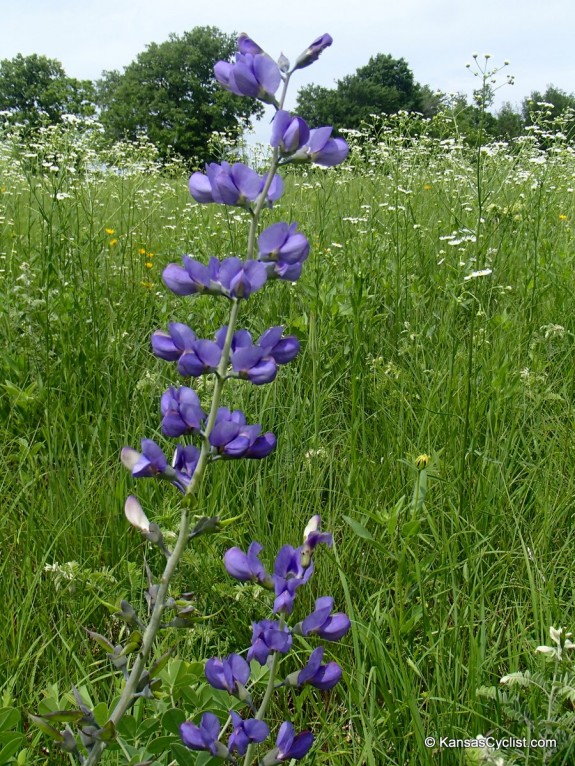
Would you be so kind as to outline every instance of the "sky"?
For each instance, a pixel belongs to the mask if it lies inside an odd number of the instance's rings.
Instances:
[[[533,90],[543,91],[550,83],[570,93],[575,91],[575,62],[573,36],[575,28],[575,2],[571,0],[485,0],[476,3],[463,0],[319,0],[291,0],[278,3],[262,0],[241,3],[236,0],[0,0],[0,59],[35,53],[58,59],[69,76],[84,79],[97,79],[104,70],[123,69],[151,42],[161,43],[172,33],[180,34],[197,26],[214,25],[225,33],[246,32],[275,59],[282,51],[292,62],[318,36],[328,31],[335,40],[315,64],[297,73],[285,106],[294,107],[298,88],[311,83],[333,88],[336,81],[368,63],[369,57],[382,52],[406,60],[418,82],[444,92],[466,92],[469,96],[478,81],[465,66],[474,53],[491,55],[489,62],[493,67],[511,61],[499,76],[503,82],[507,73],[515,76],[514,86],[505,85],[497,93],[495,107],[506,101],[518,106]]]

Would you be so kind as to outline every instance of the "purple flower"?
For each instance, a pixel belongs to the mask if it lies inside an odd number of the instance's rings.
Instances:
[[[180,725],[180,736],[185,746],[193,750],[199,751],[208,750],[212,755],[224,758],[228,757],[228,750],[223,744],[218,741],[220,730],[220,723],[218,718],[212,713],[207,712],[203,714],[199,727],[188,720]]]
[[[292,611],[297,589],[308,581],[313,572],[313,562],[309,563],[305,568],[302,564],[302,548],[295,549],[290,545],[285,545],[280,550],[275,560],[273,580],[276,597],[274,604],[274,613],[282,612],[289,615]]]
[[[275,359],[267,355],[264,350],[256,346],[240,348],[231,354],[231,360],[232,368],[240,377],[248,380],[257,385],[265,384],[273,381],[277,374],[277,365]]]
[[[238,258],[231,257],[223,260],[219,272],[219,280],[226,293],[231,297],[242,298],[246,298],[254,292],[260,289],[266,281],[267,277],[267,272],[265,266],[257,261],[249,260],[245,263]]]
[[[184,296],[204,293],[218,295],[224,293],[218,279],[220,261],[214,257],[210,258],[208,266],[185,255],[182,257],[183,267],[170,263],[163,271],[162,278],[167,287],[176,294]],[[157,349],[161,350],[161,342],[157,340]],[[165,353],[170,353],[168,348]]]
[[[304,235],[296,231],[297,222],[290,225],[280,222],[270,226],[261,233],[258,239],[258,259],[268,264],[268,277],[274,277],[294,281],[298,279],[301,273],[303,263],[309,255],[309,242]]]
[[[239,52],[243,54],[247,54],[256,55],[265,53],[263,49],[245,33],[241,33],[237,39],[237,47]]]
[[[141,439],[141,446],[142,452],[140,453],[129,447],[124,447],[121,452],[121,460],[124,466],[129,469],[135,478],[150,477],[165,473],[168,468],[168,462],[161,448],[153,441],[149,439]]]
[[[231,348],[232,352],[239,348],[253,346],[252,335],[246,330],[236,330],[232,337]],[[216,343],[223,349],[224,348],[228,327],[224,326],[218,330],[215,336]]]
[[[270,142],[271,147],[279,147],[281,154],[287,156],[292,154],[307,144],[310,135],[310,131],[306,122],[301,118],[297,116],[292,116],[287,110],[279,110],[274,117],[272,125],[272,136]]]
[[[221,349],[214,341],[201,340],[197,339],[195,334],[188,326],[181,323],[170,323],[168,333],[160,330],[153,333],[152,338],[152,347],[155,354],[168,361],[178,361],[178,370],[182,376],[197,376],[207,373],[216,371],[221,357]]]
[[[321,517],[315,514],[308,523],[304,531],[304,543],[302,547],[302,563],[305,567],[311,560],[312,554],[318,544],[325,544],[331,547],[333,543],[333,538],[330,532],[320,532],[321,522]]]
[[[275,651],[284,654],[288,652],[292,644],[292,636],[287,626],[280,627],[280,623],[276,621],[264,620],[258,623],[253,623],[252,643],[247,655],[248,662],[255,658],[261,665],[265,664],[270,654]]]
[[[200,404],[199,398],[195,391],[187,387],[181,387],[177,390],[171,386],[162,396],[161,400],[162,426],[162,431],[165,435],[175,437],[192,432],[199,432],[206,416]]]
[[[337,641],[348,632],[351,624],[347,615],[340,613],[331,614],[333,606],[333,597],[326,596],[316,600],[315,605],[315,610],[297,626],[298,632],[305,636],[312,635],[317,635],[324,640]]]
[[[248,747],[251,742],[260,743],[264,741],[269,735],[269,727],[265,722],[255,719],[244,720],[234,711],[229,711],[231,716],[234,729],[228,740],[228,747],[230,752],[237,751],[239,755],[244,756]]]
[[[200,456],[200,452],[194,445],[177,445],[172,463],[172,467],[175,471],[176,475],[176,481],[174,482],[184,493],[192,478]]]
[[[286,364],[294,359],[300,351],[300,345],[298,339],[294,336],[289,336],[283,337],[283,326],[277,326],[269,329],[259,338],[257,345],[264,351],[266,356],[272,357],[276,363],[281,365]]]
[[[248,663],[239,655],[231,653],[227,659],[221,660],[217,658],[211,658],[206,662],[205,671],[206,678],[212,687],[221,690],[226,691],[235,696],[240,696],[245,691],[244,687],[249,677],[250,671]]]
[[[292,759],[298,760],[304,757],[308,752],[313,744],[314,738],[310,731],[306,731],[302,732],[297,735],[294,734],[294,729],[291,723],[286,721],[281,725],[276,742],[277,750],[275,754],[276,762],[280,763]]]
[[[192,196],[199,203],[217,203],[236,206],[247,207],[258,198],[266,182],[266,176],[261,177],[252,169],[242,163],[236,163],[232,165],[224,161],[220,164],[212,163],[206,165],[206,175],[196,171],[189,179],[189,189]],[[280,176],[275,175],[273,179],[270,188],[267,193],[267,202],[271,206],[272,202],[277,200],[283,194],[283,181]]]
[[[321,523],[321,517],[318,515],[314,515],[308,523],[304,531],[304,547],[311,551],[313,551],[317,545],[323,543],[328,545],[328,547],[332,547],[333,543],[333,537],[331,533],[320,531]]]
[[[281,74],[278,66],[267,54],[255,52],[259,47],[247,36],[237,43],[242,51],[247,51],[237,53],[233,63],[222,61],[217,62],[214,68],[215,77],[223,88],[237,95],[256,98],[266,103],[277,105],[275,94],[281,82]]]
[[[297,59],[292,71],[306,67],[316,61],[325,48],[331,46],[333,39],[329,34],[326,33],[315,39],[310,45]]]
[[[242,261],[236,257],[225,258],[221,262],[216,258],[211,258],[207,266],[184,255],[183,260],[183,267],[173,264],[168,265],[163,273],[163,279],[168,288],[177,294],[183,296],[201,293],[220,295],[230,298],[245,298],[261,288],[267,279],[267,270],[264,264],[254,260]],[[177,360],[183,351],[195,349],[196,336],[187,326],[178,323],[170,326],[170,332],[156,331],[152,337],[152,346],[156,355],[169,361]],[[212,347],[210,354],[216,352]]]
[[[311,654],[307,665],[298,673],[291,674],[286,681],[296,675],[295,685],[301,686],[307,684],[321,690],[328,690],[334,687],[340,681],[342,674],[342,669],[334,660],[325,665],[321,664],[324,652],[324,648],[320,646],[315,649]]]
[[[232,411],[222,406],[217,412],[214,426],[209,436],[210,443],[222,457],[233,459],[245,457],[258,459],[265,457],[271,453],[276,445],[275,436],[270,432],[260,435],[261,425],[247,425],[245,415],[240,410]]]
[[[308,143],[289,157],[289,161],[294,161],[301,162],[310,161],[322,166],[329,167],[339,164],[344,161],[349,152],[349,147],[346,141],[340,138],[331,138],[332,127],[327,126],[311,130]]]
[[[224,554],[224,564],[227,571],[232,577],[241,581],[256,581],[268,587],[272,585],[270,576],[259,559],[259,554],[262,549],[262,545],[254,541],[250,545],[246,554],[239,547],[232,547]]]

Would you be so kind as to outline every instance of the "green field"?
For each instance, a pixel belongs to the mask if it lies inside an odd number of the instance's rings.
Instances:
[[[190,662],[245,649],[251,638],[251,621],[267,617],[266,598],[256,587],[233,582],[221,565],[225,549],[258,539],[269,562],[283,543],[298,545],[307,520],[319,512],[336,545],[317,551],[315,576],[295,608],[305,617],[317,597],[329,593],[352,620],[352,631],[327,653],[344,667],[343,681],[329,694],[312,690],[279,698],[272,717],[313,729],[317,741],[305,763],[344,766],[462,764],[463,750],[425,748],[424,737],[470,738],[480,733],[502,737],[575,736],[575,677],[568,662],[552,663],[533,650],[549,641],[549,626],[575,628],[574,596],[575,502],[575,150],[556,135],[541,149],[533,136],[475,151],[453,139],[431,138],[398,123],[354,144],[349,160],[338,169],[287,172],[285,194],[262,221],[297,221],[313,247],[298,284],[274,282],[241,305],[239,324],[257,336],[277,323],[299,337],[303,351],[268,387],[233,381],[224,388],[224,402],[278,435],[278,450],[264,461],[219,462],[210,467],[199,498],[202,515],[243,516],[235,525],[190,547],[174,583],[174,592],[193,591],[197,608],[210,618],[188,631],[166,631],[157,652],[176,644],[179,657]],[[0,424],[0,579],[4,601],[0,614],[0,707],[17,707],[24,716],[59,694],[63,708],[74,705],[65,695],[74,684],[108,705],[120,684],[84,627],[118,640],[122,627],[102,602],[143,604],[145,544],[123,517],[124,498],[134,491],[150,516],[166,531],[177,531],[180,496],[166,484],[134,481],[119,463],[120,448],[153,437],[170,453],[171,441],[160,434],[159,398],[168,385],[180,385],[175,367],[151,355],[150,334],[172,321],[187,322],[200,337],[209,337],[226,321],[227,303],[210,297],[178,298],[161,281],[162,269],[186,253],[203,260],[245,253],[248,213],[238,209],[198,205],[190,198],[183,168],[160,169],[149,146],[126,147],[102,161],[89,134],[76,136],[73,127],[48,130],[33,148],[5,138],[0,142]],[[501,687],[500,677],[521,670],[557,681],[550,699],[544,688],[523,689],[524,707],[514,718],[499,694],[477,695],[480,687]],[[20,764],[66,764],[72,762],[30,728]],[[575,764],[575,754],[567,745],[554,751],[501,751],[506,763]],[[154,716],[155,703],[142,700],[133,714],[139,722]],[[209,404],[209,380],[193,385]],[[431,456],[424,474],[414,464],[421,453]],[[151,567],[162,564],[158,551],[147,551]],[[117,752],[108,751],[102,763],[119,764]]]

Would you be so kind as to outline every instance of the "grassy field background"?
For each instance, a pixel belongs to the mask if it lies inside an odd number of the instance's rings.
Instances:
[[[330,651],[344,668],[344,681],[331,693],[310,692],[290,703],[302,728],[310,722],[318,742],[307,763],[355,764],[461,764],[462,751],[424,747],[425,736],[468,737],[485,734],[525,736],[530,724],[509,717],[499,699],[476,695],[511,671],[543,669],[544,661],[533,649],[548,642],[549,626],[573,628],[575,325],[575,151],[555,136],[543,150],[533,136],[475,151],[452,139],[431,138],[400,124],[372,132],[369,144],[356,137],[349,161],[339,169],[287,172],[284,196],[263,221],[297,221],[313,247],[298,284],[274,283],[242,305],[239,324],[257,334],[278,323],[301,339],[302,351],[271,386],[227,385],[223,398],[278,436],[278,450],[265,461],[214,464],[202,490],[202,513],[244,516],[238,524],[190,549],[174,587],[196,593],[198,608],[215,617],[177,638],[179,656],[193,660],[244,648],[250,642],[251,620],[267,616],[260,593],[231,581],[222,567],[226,547],[260,541],[271,560],[282,543],[297,545],[308,518],[317,512],[335,537],[335,549],[318,552],[314,581],[297,606],[303,616],[326,591],[352,619],[352,632]],[[148,437],[171,449],[159,429],[159,397],[178,378],[175,368],[150,354],[150,334],[170,321],[186,321],[201,337],[210,337],[226,318],[227,305],[212,298],[181,299],[161,283],[161,270],[184,253],[203,259],[244,253],[248,214],[192,202],[182,168],[160,169],[149,146],[125,147],[107,160],[122,172],[107,171],[84,138],[71,128],[46,131],[38,145],[23,149],[6,138],[0,145],[0,429],[0,578],[4,600],[0,615],[0,701],[32,712],[55,681],[61,695],[73,683],[109,702],[111,671],[83,627],[116,637],[120,628],[101,602],[123,597],[142,603],[144,545],[122,515],[125,496],[135,491],[150,516],[167,531],[178,528],[178,495],[157,482],[135,482],[120,466],[119,450]],[[67,755],[41,753],[45,740],[30,731],[27,763],[68,764]],[[411,499],[420,475],[414,459],[428,453],[425,494]],[[543,763],[543,753],[507,753],[508,762]],[[544,698],[532,717],[542,725],[549,709]],[[575,763],[575,754],[564,754],[549,763]],[[197,387],[207,404],[209,381]]]

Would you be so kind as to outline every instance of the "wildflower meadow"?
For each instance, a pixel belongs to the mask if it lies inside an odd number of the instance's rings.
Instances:
[[[575,697],[573,579],[575,464],[575,148],[544,108],[525,135],[502,143],[465,140],[452,113],[380,115],[337,138],[330,127],[310,125],[284,108],[285,93],[299,70],[332,53],[327,33],[290,61],[240,34],[235,60],[216,64],[215,79],[238,98],[256,98],[271,109],[270,144],[257,150],[212,136],[220,160],[191,168],[176,158],[167,163],[148,140],[104,146],[97,120],[72,117],[26,137],[16,126],[0,134],[0,375],[1,445],[0,575],[5,602],[0,617],[0,764],[142,766],[320,764],[367,766],[575,764]]]

